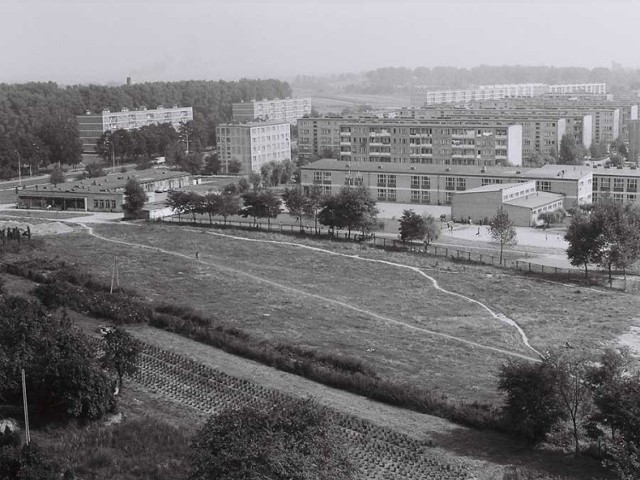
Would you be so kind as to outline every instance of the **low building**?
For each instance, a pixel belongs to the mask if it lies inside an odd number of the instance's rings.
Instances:
[[[192,184],[196,181],[189,173],[156,169],[124,173],[114,173],[100,177],[68,181],[63,184],[30,186],[19,190],[17,204],[18,208],[36,209],[48,209],[68,211],[101,212],[122,212],[122,205],[124,201],[124,188],[130,179],[135,179],[147,193],[149,202],[154,202],[160,194],[169,190],[182,188]]]
[[[343,186],[365,186],[374,198],[382,202],[413,203],[431,205],[452,205],[454,194],[489,185],[533,182],[537,191],[563,195],[565,208],[592,202],[592,170],[588,167],[576,167],[564,166],[564,173],[555,166],[527,169],[514,167],[484,166],[455,166],[420,164],[357,162],[347,162],[330,159],[323,159],[301,167],[301,184],[305,187],[320,185],[325,194],[336,194]]]
[[[635,167],[628,168],[597,168],[593,170],[593,203],[597,203],[603,199],[608,197],[617,202],[625,203],[633,203],[639,201],[638,190],[638,185],[640,177],[640,170]]]
[[[131,110],[124,108],[119,112],[113,112],[104,109],[101,113],[95,114],[88,112],[84,115],[76,116],[79,129],[79,135],[82,142],[84,152],[94,152],[98,139],[105,133],[109,131],[113,132],[120,129],[129,130],[140,128],[144,126],[168,123],[177,129],[180,124],[193,120],[193,114],[192,107],[179,107],[165,108],[159,105],[157,109],[147,109],[143,107],[137,110]]]
[[[222,167],[226,173],[229,173],[229,165],[236,160],[242,166],[239,173],[246,174],[253,172],[259,172],[262,165],[271,161],[291,161],[291,130],[289,122],[279,122],[256,122],[241,124],[223,124],[216,127],[217,148]]]
[[[452,219],[457,220],[471,219],[472,223],[482,223],[494,216],[500,208],[504,209],[515,226],[538,226],[538,214],[564,208],[564,195],[536,191],[536,181],[527,182],[487,185],[454,194],[452,205]]]

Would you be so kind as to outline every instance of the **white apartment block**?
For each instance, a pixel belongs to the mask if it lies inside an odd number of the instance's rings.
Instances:
[[[263,121],[280,121],[295,124],[298,119],[311,113],[311,98],[287,98],[285,99],[278,99],[233,103],[232,108],[233,122],[251,122],[256,120]]]
[[[229,172],[228,168],[230,163],[235,160],[241,163],[240,173],[259,172],[262,165],[271,161],[282,161],[291,160],[290,124],[286,122],[254,122],[242,124],[224,124],[216,127],[217,149],[222,166],[225,172]]]
[[[166,108],[159,105],[157,109],[149,109],[142,107],[136,111],[125,108],[118,112],[113,112],[104,109],[99,115],[88,112],[84,115],[76,116],[79,128],[80,138],[85,152],[93,152],[99,138],[106,132],[120,129],[131,130],[150,125],[169,123],[177,129],[180,124],[193,120],[193,112],[192,107],[178,107]]]
[[[606,94],[606,83],[590,83],[586,84],[566,84],[548,85],[548,93],[573,94],[585,93],[589,94],[602,95]]]
[[[508,98],[528,98],[540,96],[546,93],[565,94],[576,94],[580,93],[597,94],[606,94],[606,83],[549,85],[538,83],[528,83],[526,84],[482,85],[471,89],[431,91],[425,88],[416,87],[411,98],[411,106],[419,106],[449,103],[465,103],[479,101],[498,100]]]

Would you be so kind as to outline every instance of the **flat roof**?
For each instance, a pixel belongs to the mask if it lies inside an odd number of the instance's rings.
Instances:
[[[59,183],[56,188],[52,183],[42,186],[36,190],[35,186],[27,186],[25,191],[34,192],[69,192],[73,191],[91,193],[106,192],[123,189],[126,185],[129,179],[135,179],[141,184],[182,177],[191,175],[190,173],[181,171],[172,171],[164,168],[135,171],[131,171],[124,173],[110,173],[105,176],[68,181],[64,183]]]
[[[617,176],[636,177],[640,177],[640,169],[636,168],[624,168],[620,169],[616,168],[595,168],[592,170],[594,175],[603,176],[610,176],[612,177]]]
[[[517,167],[483,166],[442,165],[380,162],[363,162],[341,161],[334,159],[322,159],[301,167],[302,170],[327,170],[350,171],[379,172],[378,173],[436,174],[440,175],[451,174],[468,175],[490,177],[513,177],[520,176],[525,170]]]
[[[270,121],[261,121],[230,123],[220,124],[215,128],[226,127],[245,127],[247,128],[264,126],[281,125],[290,125],[290,122],[283,120],[272,120]]]
[[[521,186],[530,182],[534,182],[534,180],[530,180],[529,182],[525,182],[515,183],[517,182],[498,184],[492,184],[474,188],[463,191],[456,191],[456,195],[461,194],[477,193],[496,192],[500,191],[517,186]]]
[[[533,177],[536,178],[563,179],[568,179],[575,180],[583,178],[593,173],[593,169],[590,167],[579,165],[553,165],[549,164],[541,167],[528,170],[524,172],[523,176],[529,178]]]
[[[538,192],[503,202],[506,205],[514,206],[518,207],[535,208],[547,205],[563,199],[565,195],[539,191]]]

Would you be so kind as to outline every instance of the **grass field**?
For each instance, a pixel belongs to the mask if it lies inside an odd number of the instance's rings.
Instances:
[[[104,225],[95,228],[96,233],[109,238],[153,246],[186,255],[182,257],[111,243],[80,233],[49,237],[43,254],[75,262],[108,282],[114,255],[118,255],[121,285],[134,289],[150,299],[188,305],[241,326],[258,338],[279,339],[363,358],[381,374],[436,389],[451,398],[485,402],[498,402],[495,373],[508,356],[398,325],[397,321],[428,330],[449,334],[485,345],[531,356],[514,329],[499,322],[476,304],[435,290],[429,280],[407,269],[282,245],[248,242],[199,233],[178,226],[150,225]],[[484,266],[463,266],[439,260],[439,269],[433,269],[435,259],[363,249],[356,245],[303,240],[307,244],[343,253],[415,265],[436,279],[445,289],[467,295],[516,320],[524,329],[534,347],[541,351],[568,342],[586,350],[597,349],[628,329],[639,307],[637,298],[620,293],[600,293],[575,287],[563,287]],[[292,241],[291,237],[263,233],[235,232],[241,236]],[[199,251],[200,261],[195,262],[195,250]]]

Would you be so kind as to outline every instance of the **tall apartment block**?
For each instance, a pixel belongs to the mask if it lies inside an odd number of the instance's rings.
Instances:
[[[522,165],[522,126],[503,123],[436,121],[415,121],[387,120],[371,121],[357,120],[344,122],[340,127],[340,160],[354,162],[410,163],[417,164],[472,165],[497,165],[509,163],[516,165]]]
[[[555,94],[587,94],[602,95],[606,94],[606,83],[590,83],[588,84],[568,84],[548,85],[548,93]]]
[[[168,123],[177,129],[180,124],[193,120],[193,114],[192,107],[178,107],[166,108],[159,105],[157,109],[147,109],[143,107],[137,110],[131,110],[124,108],[118,112],[112,112],[108,110],[104,110],[99,114],[88,113],[84,115],[76,116],[79,128],[80,138],[85,152],[93,152],[97,144],[98,139],[106,132],[120,129],[129,130],[140,128],[144,126]]]
[[[628,133],[628,148],[629,154],[628,159],[630,162],[634,162],[638,164],[640,160],[640,120],[631,120],[629,124]]]
[[[340,146],[340,126],[346,121],[350,121],[346,118],[341,116],[323,116],[325,117],[302,118],[297,121],[298,133],[298,139],[297,143],[299,159],[307,161],[319,158],[339,158]]]
[[[290,122],[256,122],[241,124],[224,124],[216,127],[217,148],[220,160],[225,172],[229,172],[229,163],[235,160],[241,163],[240,173],[259,172],[262,165],[271,161],[282,161],[291,160]]]
[[[278,99],[233,103],[232,108],[233,122],[237,122],[241,123],[245,122],[262,121],[275,121],[288,122],[294,125],[298,119],[311,113],[311,98],[287,98],[285,99]]]

